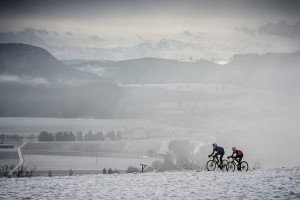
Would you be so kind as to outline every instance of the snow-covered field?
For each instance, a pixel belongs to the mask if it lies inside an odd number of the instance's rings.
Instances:
[[[0,134],[6,134],[11,135],[15,134],[20,135],[25,135],[38,134],[43,130],[51,132],[66,131],[71,131],[75,132],[79,131],[86,132],[86,133],[90,130],[94,132],[103,131],[105,132],[113,130],[116,131],[125,131],[123,130],[134,132],[134,130],[147,130],[151,129],[170,130],[174,130],[178,127],[170,126],[165,124],[154,122],[150,120],[144,119],[101,119],[79,118],[56,118],[22,117],[0,117]]]
[[[252,171],[244,173],[236,172],[232,173],[224,172],[209,172],[205,171],[201,172],[176,172],[154,173],[134,174],[94,175],[90,175],[58,177],[41,177],[14,179],[0,179],[0,198],[7,199],[300,199],[300,169],[274,169],[272,170],[264,170]]]
[[[141,163],[148,165],[150,165],[156,160],[163,160],[159,158],[149,157],[132,158],[128,157],[97,157],[71,156],[65,156],[43,155],[24,155],[24,165],[31,168],[36,167],[37,170],[67,170],[71,169],[76,170],[101,170],[104,168],[109,168],[122,170],[126,170],[130,166],[140,166]]]

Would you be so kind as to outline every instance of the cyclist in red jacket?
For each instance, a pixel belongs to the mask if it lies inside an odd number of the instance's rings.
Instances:
[[[228,158],[234,158],[238,161],[239,167],[238,165],[238,170],[242,169],[241,168],[241,163],[243,156],[243,152],[241,150],[237,150],[236,147],[233,147],[232,150],[233,151],[232,155],[227,157]]]

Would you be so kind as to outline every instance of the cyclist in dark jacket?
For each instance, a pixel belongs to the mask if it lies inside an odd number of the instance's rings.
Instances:
[[[207,157],[211,157],[216,151],[217,153],[213,156],[217,156],[216,157],[218,161],[218,155],[220,155],[220,167],[222,167],[223,163],[222,159],[225,153],[224,149],[221,147],[216,145],[218,144],[214,143],[213,146],[213,150],[212,154],[211,154]]]
[[[228,158],[234,158],[238,161],[239,167],[238,165],[238,169],[239,171],[241,167],[241,163],[243,156],[243,152],[241,150],[237,150],[236,147],[233,147],[232,150],[233,151],[232,155],[227,157]]]

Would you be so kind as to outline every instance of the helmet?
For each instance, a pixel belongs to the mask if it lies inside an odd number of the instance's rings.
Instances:
[[[235,153],[236,150],[236,147],[232,147],[232,149]]]
[[[212,146],[217,146],[216,142],[215,144],[214,142]]]

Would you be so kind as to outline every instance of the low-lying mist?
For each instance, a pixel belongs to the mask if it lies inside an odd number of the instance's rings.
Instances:
[[[299,52],[287,54],[246,55],[235,56],[230,64],[220,65],[207,61],[202,61],[190,63],[152,58],[115,62],[84,63],[68,66],[52,58],[47,60],[47,66],[60,65],[63,71],[57,68],[51,70],[51,78],[39,66],[44,64],[40,58],[38,64],[34,63],[35,68],[30,71],[26,70],[21,73],[15,73],[8,67],[15,64],[12,60],[10,65],[5,54],[2,63],[3,67],[0,76],[0,116],[5,117],[46,117],[120,119],[147,119],[163,126],[166,125],[174,129],[166,134],[160,134],[164,137],[173,138],[180,138],[203,143],[198,149],[204,157],[212,150],[211,143],[216,142],[226,150],[226,155],[230,155],[232,146],[242,149],[245,154],[245,159],[254,162],[260,162],[262,166],[300,166],[300,159],[293,157],[299,138],[300,122],[300,92],[299,88],[300,80]],[[26,61],[26,68],[30,68],[32,57]],[[21,59],[17,62],[21,69]],[[64,79],[64,74],[69,74],[68,78]],[[153,132],[156,136],[161,133]],[[44,51],[43,56],[48,56]],[[95,75],[89,72],[97,72]]]

